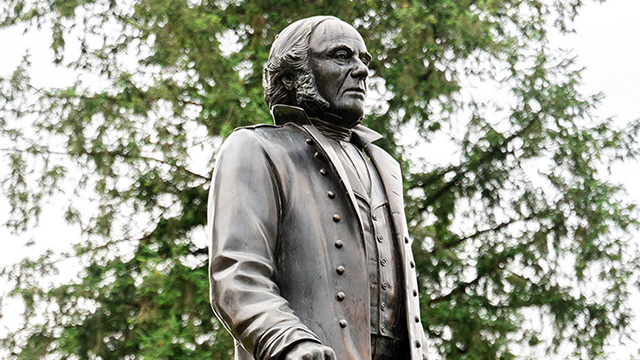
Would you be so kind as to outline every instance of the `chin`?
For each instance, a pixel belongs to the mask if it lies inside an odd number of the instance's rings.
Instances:
[[[347,107],[343,107],[336,109],[335,113],[339,115],[344,118],[347,122],[354,123],[358,123],[364,115],[364,106],[349,106]]]

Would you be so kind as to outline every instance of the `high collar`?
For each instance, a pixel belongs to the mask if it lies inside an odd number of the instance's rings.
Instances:
[[[337,141],[341,141],[350,142],[352,138],[353,132],[353,127],[344,127],[331,122],[326,121],[315,117],[311,117],[310,121],[324,136]]]
[[[272,106],[271,113],[274,119],[274,123],[277,125],[283,125],[290,122],[301,126],[308,125],[313,125],[303,108],[287,105],[283,105],[279,104]],[[359,142],[365,146],[384,137],[377,132],[362,125],[356,125],[353,129],[353,135],[358,137]]]

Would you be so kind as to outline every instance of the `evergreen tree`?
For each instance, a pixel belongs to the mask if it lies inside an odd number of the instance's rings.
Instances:
[[[375,101],[364,123],[386,136],[381,145],[403,163],[408,217],[420,278],[423,322],[433,347],[446,359],[508,359],[556,352],[561,344],[570,344],[576,358],[603,358],[606,341],[628,333],[632,313],[627,300],[639,263],[628,232],[638,223],[634,205],[626,199],[624,189],[606,180],[606,167],[613,161],[637,156],[637,122],[624,129],[611,129],[609,120],[592,115],[600,97],[580,92],[580,70],[571,58],[548,45],[549,30],[571,31],[571,23],[583,3],[579,0],[282,1],[180,0],[66,0],[5,0],[0,6],[0,29],[12,26],[51,31],[51,47],[58,67],[72,69],[79,75],[72,87],[39,89],[32,83],[28,56],[10,77],[0,79],[0,143],[9,171],[2,175],[2,188],[11,207],[10,227],[19,232],[30,229],[48,198],[67,190],[69,199],[90,199],[91,207],[71,200],[64,219],[81,227],[83,234],[69,254],[48,252],[35,261],[27,259],[1,272],[14,285],[8,296],[21,298],[26,305],[23,325],[0,342],[17,359],[58,358],[101,359],[231,359],[232,340],[213,315],[208,302],[207,250],[201,238],[206,220],[206,201],[215,150],[234,127],[271,121],[262,93],[261,72],[274,36],[292,21],[312,15],[335,15],[357,27],[373,55],[371,89]],[[471,97],[470,82],[497,83],[510,100]],[[45,281],[63,261],[72,262],[81,270],[78,278],[58,285]],[[415,150],[435,139],[446,139],[456,155],[443,161],[442,150]],[[541,316],[552,325],[548,340],[541,327],[522,325]],[[394,145],[416,133],[418,146]],[[198,166],[203,155],[212,161]]]

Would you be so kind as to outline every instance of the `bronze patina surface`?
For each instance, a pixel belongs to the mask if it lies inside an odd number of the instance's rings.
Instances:
[[[390,155],[373,143],[382,136],[360,124],[364,113],[370,55],[361,35],[350,25],[334,17],[303,18],[284,29],[274,42],[264,73],[265,99],[274,117],[274,125],[260,125],[238,129],[226,140],[217,158],[210,195],[209,210],[211,303],[215,313],[236,340],[236,359],[341,359],[358,360],[381,359],[424,359],[426,354],[420,317],[415,267],[404,212],[400,166]]]

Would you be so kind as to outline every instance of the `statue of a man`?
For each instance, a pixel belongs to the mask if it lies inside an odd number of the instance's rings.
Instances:
[[[424,359],[426,353],[420,315],[415,267],[404,213],[402,181],[399,164],[382,149],[372,143],[382,136],[360,124],[364,111],[370,55],[360,34],[350,25],[334,17],[323,16],[304,19],[290,24],[274,41],[264,73],[265,98],[274,118],[275,125],[259,125],[238,129],[227,139],[218,156],[209,201],[211,302],[215,313],[235,339],[236,359],[319,359],[367,360],[372,359]]]

